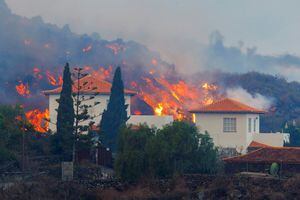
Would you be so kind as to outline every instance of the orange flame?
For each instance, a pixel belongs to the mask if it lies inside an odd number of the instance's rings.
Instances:
[[[36,109],[29,111],[25,113],[26,118],[33,126],[35,130],[35,131],[39,132],[44,133],[48,131],[49,123],[49,111],[47,108],[45,111],[41,111],[37,109]]]
[[[113,67],[111,66],[110,65],[107,69],[103,67],[99,67],[99,69],[97,70],[93,70],[91,71],[91,75],[100,79],[101,80],[109,80],[111,78]]]
[[[90,45],[82,49],[83,52],[86,53],[92,50],[92,45]]]
[[[21,81],[19,81],[20,83],[19,85],[15,85],[17,86],[15,87],[18,94],[22,96],[27,97],[31,94],[30,93],[28,82],[27,84],[25,84]]]
[[[57,80],[49,71],[46,71],[46,75],[50,84],[54,86],[61,86],[63,82],[62,76],[58,76]]]
[[[152,65],[157,66],[158,65],[158,61],[156,59],[152,59],[151,61]]]
[[[43,77],[41,74],[41,69],[40,69],[36,67],[34,67],[33,70],[34,75],[37,79],[41,80]]]
[[[112,44],[107,44],[106,47],[112,50],[115,55],[117,55],[119,52],[124,51],[127,49],[122,45],[116,44],[118,43],[114,43]]]
[[[205,83],[200,87],[196,85],[187,82],[183,80],[178,80],[173,83],[161,75],[160,79],[151,76],[149,77],[142,77],[144,82],[137,84],[135,82],[131,82],[131,86],[138,91],[138,96],[142,99],[149,105],[153,108],[154,113],[159,116],[164,115],[173,115],[176,119],[181,120],[187,118],[192,120],[192,117],[188,111],[190,108],[197,106],[205,105],[209,104],[213,102],[216,95],[214,94],[218,87],[213,84]]]
[[[137,110],[135,112],[134,110],[134,115],[141,115],[143,113],[141,111]]]
[[[194,112],[192,115],[192,122],[195,123],[196,123],[196,116]]]
[[[164,104],[160,103],[156,106],[158,107],[155,107],[154,111],[156,115],[161,116],[162,116],[162,114],[164,107],[163,109],[163,105]]]

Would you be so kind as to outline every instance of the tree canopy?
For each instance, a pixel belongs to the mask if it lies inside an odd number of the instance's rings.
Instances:
[[[135,181],[144,176],[159,178],[164,178],[173,176],[174,174],[195,173],[216,173],[218,169],[218,163],[217,150],[214,146],[211,139],[208,134],[200,134],[195,126],[186,122],[176,121],[159,130],[153,129],[143,125],[138,128],[134,128],[130,126],[122,129],[119,138],[117,155],[115,165],[115,169],[118,176],[124,180],[129,181]]]
[[[118,67],[115,72],[112,84],[111,93],[108,104],[107,109],[104,110],[100,124],[100,133],[104,146],[109,147],[114,153],[116,150],[116,146],[118,134],[121,127],[126,124],[126,122],[129,118],[127,115],[127,111],[128,105],[125,104],[124,89],[124,85],[122,79],[121,69],[122,68]]]
[[[74,137],[74,118],[75,116],[74,111],[74,107],[72,95],[72,82],[69,64],[67,63],[64,69],[62,90],[58,102],[59,104],[57,112],[57,135],[54,139],[54,144],[53,142],[55,154],[56,153],[62,155],[64,160],[68,161],[72,160],[72,153]]]
[[[21,124],[23,120],[21,116],[23,112],[20,106],[16,106],[2,105],[0,107],[0,164],[7,161],[11,160],[15,160],[18,153],[20,153],[21,149],[21,145],[22,133],[21,129],[19,125]]]

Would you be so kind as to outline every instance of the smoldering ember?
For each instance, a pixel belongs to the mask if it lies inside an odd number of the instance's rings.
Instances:
[[[295,42],[299,31],[294,24],[297,14],[298,2],[244,1],[152,1],[64,0],[58,1],[0,0],[0,199],[184,199],[298,199],[300,195],[300,88],[299,78],[300,60],[299,45]]]

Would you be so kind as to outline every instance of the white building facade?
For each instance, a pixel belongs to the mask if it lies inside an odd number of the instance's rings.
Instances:
[[[234,100],[230,99],[224,99],[208,106],[202,107],[198,109],[194,109],[190,111],[193,115],[194,121],[197,127],[201,133],[208,132],[212,138],[215,145],[219,147],[226,148],[235,148],[237,152],[246,153],[249,146],[253,141],[271,146],[282,147],[284,143],[284,133],[260,133],[260,115],[264,113],[264,111],[257,109],[251,107]]]

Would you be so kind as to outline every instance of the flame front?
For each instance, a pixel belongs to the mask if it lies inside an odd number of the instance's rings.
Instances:
[[[158,106],[154,108],[154,111],[156,115],[161,116],[162,116],[162,114],[164,107],[163,109],[163,105],[164,104],[160,103],[157,105]]]
[[[134,89],[138,90],[138,96],[151,106],[155,114],[159,116],[168,115],[173,115],[175,119],[180,120],[184,119],[188,119],[192,120],[192,115],[187,111],[193,107],[197,107],[213,103],[215,98],[217,98],[216,92],[218,88],[216,85],[207,83],[200,84],[198,87],[197,84],[187,83],[186,81],[182,80],[173,81],[168,79],[161,75],[159,78],[155,78],[151,72],[150,72],[148,77],[142,77],[143,82],[138,84],[135,81],[130,84]]]
[[[32,124],[35,130],[38,132],[44,133],[48,131],[49,123],[49,110],[47,109],[44,111],[39,110],[37,109],[33,109],[35,110],[31,110],[25,113],[26,118],[30,124]]]
[[[177,78],[171,74],[164,73],[154,67],[148,73],[141,76],[133,76],[134,81],[128,82],[125,81],[125,87],[137,91],[136,98],[141,99],[152,108],[153,113],[158,116],[171,115],[178,120],[188,119],[189,120],[194,121],[194,117],[187,111],[193,107],[207,105],[213,103],[218,96],[218,86],[212,83],[197,81],[199,82],[189,82],[185,80]],[[42,111],[37,109],[26,112],[26,118],[33,126],[35,130],[42,133],[48,130],[49,121],[45,120],[45,119],[49,118],[49,110]],[[42,72],[40,68],[34,67],[33,72],[34,77],[38,80],[44,81],[46,79],[49,85],[55,86],[57,87],[62,85],[63,81],[62,76],[49,71]],[[85,73],[88,73],[102,80],[111,81],[113,76],[112,77],[113,68],[112,66],[106,67],[100,67],[96,70],[90,66],[84,66],[83,68]],[[28,97],[30,93],[29,86],[20,81],[20,84],[16,86],[16,89],[19,94],[24,97]],[[139,115],[143,114],[143,107],[132,112],[134,114]],[[159,65],[158,61],[154,59],[150,63],[152,66]]]
[[[86,53],[92,50],[92,45],[90,45],[82,49],[83,52]]]
[[[111,49],[113,51],[114,55],[117,55],[119,52],[124,51],[127,49],[122,45],[115,43],[111,43],[113,44],[107,44],[106,47],[107,48]]]
[[[61,86],[63,82],[62,76],[58,76],[57,80],[54,76],[55,75],[50,74],[52,73],[48,71],[46,71],[46,75],[50,84],[54,86]]]
[[[19,81],[20,83],[19,85],[15,85],[17,86],[15,87],[18,94],[22,96],[27,97],[31,94],[30,93],[28,82],[27,84],[25,84],[21,81]]]

